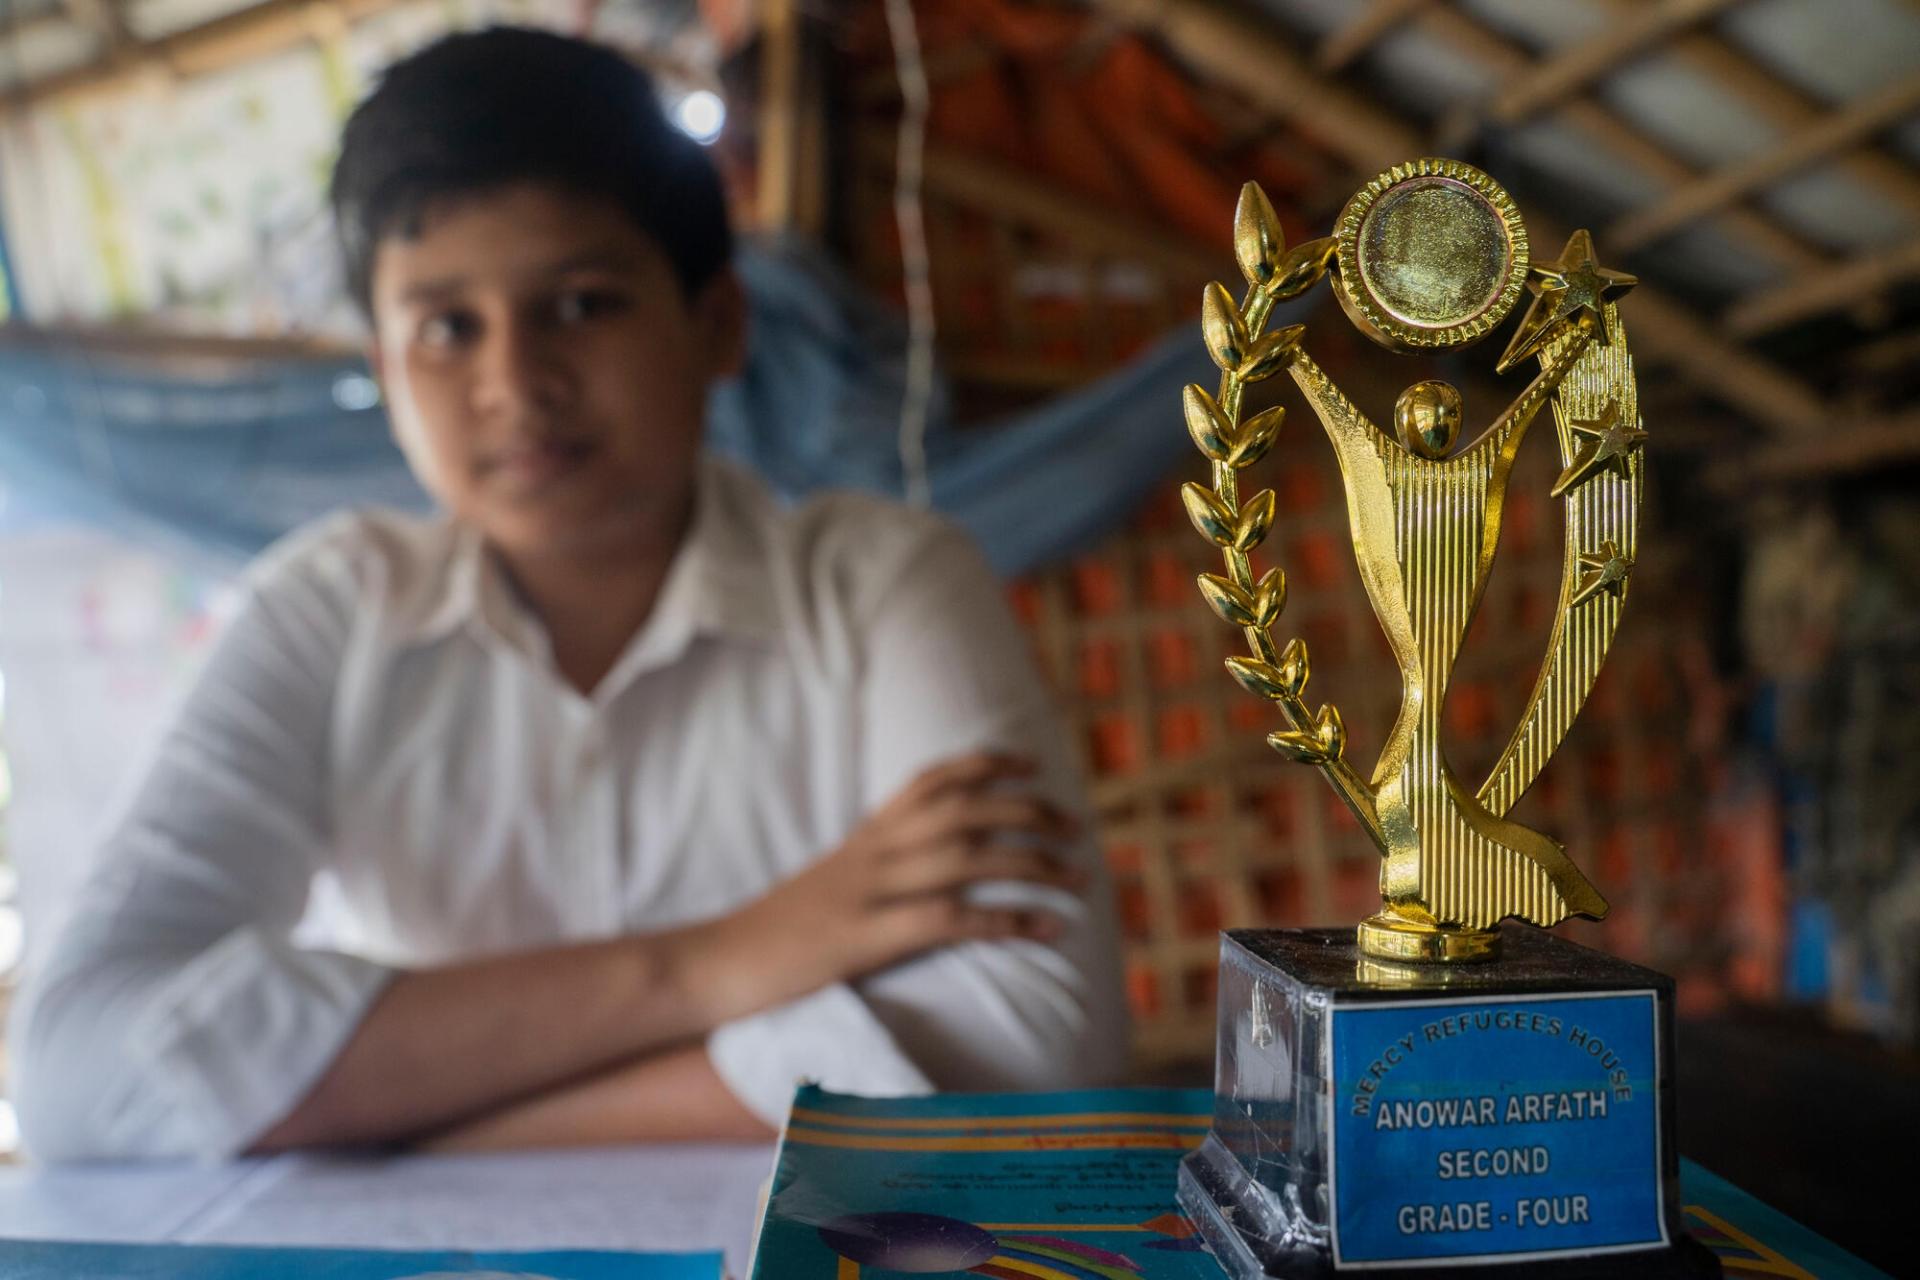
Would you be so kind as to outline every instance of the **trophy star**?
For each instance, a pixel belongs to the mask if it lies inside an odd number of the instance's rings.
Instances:
[[[1599,551],[1578,554],[1578,563],[1584,571],[1568,604],[1569,610],[1576,608],[1603,591],[1621,600],[1635,561],[1623,554],[1612,539],[1603,542]]]
[[[1637,427],[1620,426],[1620,402],[1612,398],[1596,419],[1572,421],[1571,431],[1581,440],[1572,459],[1551,488],[1549,496],[1557,498],[1581,486],[1603,471],[1610,471],[1624,479],[1631,478],[1630,457],[1648,440],[1648,432]]]
[[[1558,260],[1535,263],[1530,266],[1528,284],[1535,296],[1514,337],[1495,367],[1501,373],[1540,349],[1560,333],[1565,323],[1591,323],[1597,340],[1607,344],[1612,341],[1605,324],[1605,303],[1628,292],[1638,281],[1631,275],[1598,266],[1590,233],[1585,228],[1572,233]]]

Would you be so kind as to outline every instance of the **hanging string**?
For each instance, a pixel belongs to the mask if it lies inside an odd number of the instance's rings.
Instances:
[[[907,365],[897,437],[905,495],[910,504],[926,507],[931,501],[925,438],[933,385],[936,321],[925,232],[922,179],[929,92],[911,0],[886,0],[886,12],[903,106],[898,135],[894,208],[900,243],[908,320]]]

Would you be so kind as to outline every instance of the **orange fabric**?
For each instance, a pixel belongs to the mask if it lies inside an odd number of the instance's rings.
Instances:
[[[1292,158],[1304,144],[1255,139],[1235,145],[1228,132],[1240,126],[1203,98],[1194,80],[1147,39],[1126,33],[1089,14],[1014,0],[924,0],[916,6],[923,56],[931,64],[968,47],[985,46],[996,54],[983,68],[936,79],[929,111],[930,142],[989,159],[1058,184],[1084,198],[1142,222],[1167,226],[1200,245],[1226,247],[1240,183],[1249,176],[1261,182],[1279,207],[1290,238],[1307,233],[1288,207],[1322,166]],[[867,25],[849,40],[855,56],[883,66],[893,54],[877,5]]]

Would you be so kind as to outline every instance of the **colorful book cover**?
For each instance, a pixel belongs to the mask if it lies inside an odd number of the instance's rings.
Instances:
[[[798,1092],[782,1142],[754,1266],[754,1280],[879,1280],[901,1273],[967,1273],[1007,1280],[1218,1280],[1219,1270],[1172,1204],[1177,1162],[1206,1136],[1212,1096],[1202,1090],[1150,1089],[1015,1095],[949,1095],[881,1100],[834,1095],[807,1085]]]
[[[1218,1280],[1223,1274],[1174,1205],[1178,1161],[1207,1136],[1213,1096],[1206,1090],[1138,1089],[1007,1095],[944,1095],[896,1099],[850,1098],[805,1085],[798,1091],[784,1136],[753,1264],[753,1280],[896,1280],[933,1273],[1013,1280]],[[1729,1280],[1760,1276],[1820,1280],[1885,1280],[1882,1274],[1699,1167],[1683,1160],[1681,1181],[1687,1227],[1720,1256]]]
[[[117,1244],[0,1240],[0,1280],[225,1280],[467,1280],[721,1280],[725,1269],[721,1253],[647,1254],[594,1251],[521,1252],[397,1251],[308,1248]]]

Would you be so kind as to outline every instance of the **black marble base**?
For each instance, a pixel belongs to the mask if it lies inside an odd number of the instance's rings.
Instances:
[[[1351,1269],[1375,1276],[1715,1277],[1719,1261],[1682,1228],[1671,1072],[1673,1054],[1671,978],[1526,926],[1505,927],[1501,960],[1482,964],[1379,969],[1357,951],[1352,930],[1246,930],[1223,934],[1214,1122],[1208,1140],[1183,1162],[1179,1200],[1231,1277],[1328,1277]],[[1649,1151],[1644,1188],[1645,1222],[1662,1221],[1667,1244],[1585,1255],[1546,1250],[1544,1255],[1370,1259],[1352,1257],[1358,1233],[1347,1225],[1347,1255],[1336,1267],[1334,1158],[1337,1124],[1355,1124],[1331,1075],[1334,1012],[1410,1001],[1599,995],[1653,992],[1657,1069],[1649,1065],[1657,1122],[1640,1111],[1642,1136],[1658,1124],[1657,1158]],[[1506,1042],[1496,1035],[1447,1046],[1452,1054],[1483,1055],[1486,1079],[1499,1081]],[[1570,1129],[1563,1141],[1574,1157],[1555,1164],[1577,1163],[1579,1134]],[[1402,1171],[1379,1168],[1367,1172],[1383,1187]],[[1463,1146],[1483,1139],[1469,1128],[1459,1140]],[[1658,1215],[1651,1183],[1657,1161]]]

